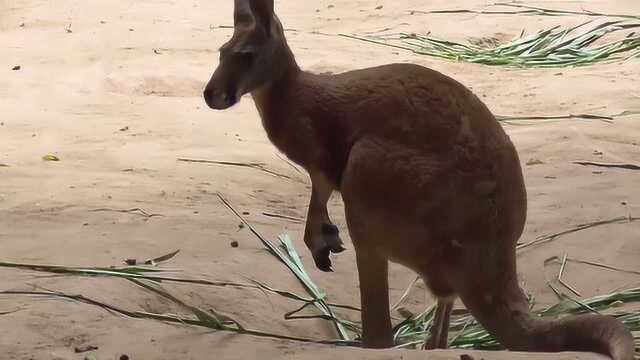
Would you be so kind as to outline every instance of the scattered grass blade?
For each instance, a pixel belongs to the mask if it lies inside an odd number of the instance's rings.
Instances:
[[[633,19],[640,19],[640,16],[636,15],[622,14],[613,14],[603,13],[586,10],[577,11],[557,9],[552,9],[527,5],[504,2],[497,2],[490,5],[495,7],[498,6],[518,8],[518,10],[484,10],[462,9],[451,9],[424,11],[422,10],[409,10],[410,13],[437,14],[470,14],[493,15],[524,15],[547,16],[557,16],[578,15],[596,17],[615,17]]]
[[[634,222],[640,220],[640,217],[623,216],[610,219],[591,222],[577,225],[570,229],[562,231],[547,235],[540,236],[534,240],[524,243],[517,245],[516,249],[521,250],[529,247],[546,243],[552,241],[561,236],[595,227],[600,226],[612,224],[624,224]]]
[[[424,35],[409,33],[364,36],[345,34],[340,35],[348,38],[411,51],[415,53],[455,61],[459,61],[489,65],[496,65],[518,67],[561,67],[590,65],[598,62],[628,59],[617,55],[624,52],[637,55],[636,51],[640,51],[640,37],[632,33],[623,39],[600,45],[593,44],[609,34],[640,27],[640,22],[624,22],[620,20],[613,20],[594,25],[589,21],[576,26],[564,29],[558,26],[529,35],[522,34],[511,41],[493,48],[487,48],[438,39],[428,34]]]
[[[351,339],[347,331],[340,321],[338,321],[332,309],[324,300],[325,295],[313,282],[305,271],[301,260],[294,248],[291,241],[287,235],[280,235],[280,246],[277,246],[265,238],[249,223],[244,218],[219,192],[218,197],[227,208],[247,226],[247,227],[262,243],[267,249],[283,263],[285,264],[301,283],[305,289],[314,300],[314,305],[321,311],[322,315],[332,320],[340,339],[346,341],[350,341]]]
[[[10,290],[4,291],[0,291],[0,295],[16,295],[60,298],[74,301],[99,307],[116,314],[132,318],[156,320],[170,323],[202,327],[214,330],[221,330],[254,336],[310,343],[341,345],[356,345],[352,342],[331,340],[325,341],[285,335],[281,335],[257,330],[253,330],[240,327],[236,322],[227,317],[222,318],[226,320],[217,319],[214,315],[202,310],[188,305],[163,290],[151,287],[147,284],[143,285],[139,284],[160,295],[190,310],[195,317],[188,317],[170,314],[160,314],[138,311],[131,311],[109,304],[92,299],[82,295],[76,295],[59,292],[49,291],[16,291]],[[237,326],[232,326],[228,324],[234,324]]]

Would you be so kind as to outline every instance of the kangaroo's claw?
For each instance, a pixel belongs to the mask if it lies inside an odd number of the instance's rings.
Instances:
[[[325,246],[313,252],[313,257],[316,267],[320,270],[326,272],[333,272],[332,266],[331,268],[332,263],[330,259],[330,248]]]

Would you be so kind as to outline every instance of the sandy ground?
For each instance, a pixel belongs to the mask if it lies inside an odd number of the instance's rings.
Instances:
[[[226,113],[208,110],[199,94],[217,63],[217,49],[230,33],[232,1],[112,0],[108,1],[46,0],[4,0],[0,4],[0,164],[0,217],[0,261],[96,266],[120,265],[125,258],[145,259],[179,249],[183,250],[168,266],[193,277],[244,282],[248,276],[278,288],[302,292],[298,283],[258,242],[221,203],[215,193],[220,192],[262,233],[271,240],[284,231],[292,236],[313,279],[338,303],[359,304],[354,253],[350,250],[334,259],[335,274],[317,272],[301,240],[303,226],[300,222],[263,216],[265,211],[300,218],[305,217],[310,181],[280,158],[267,140],[250,97]],[[317,33],[360,33],[390,28],[405,31],[431,31],[439,36],[462,41],[483,38],[509,39],[524,27],[534,30],[557,24],[577,24],[585,18],[408,14],[409,9],[476,8],[490,2],[473,0],[433,1],[401,0],[322,0],[309,7],[306,1],[277,1],[278,12],[287,29],[290,44],[305,70],[335,72],[392,62],[416,62],[453,76],[476,91],[497,115],[543,115],[577,113],[614,114],[627,110],[640,110],[640,65],[638,60],[576,69],[517,70],[440,61],[402,51]],[[459,353],[375,352],[276,341],[118,317],[94,307],[52,299],[0,296],[1,359],[83,359],[86,354],[74,354],[74,346],[92,344],[100,348],[90,354],[96,359],[115,359],[126,353],[133,359],[271,358],[302,359],[346,358],[361,359],[457,359]],[[640,115],[630,115],[611,123],[578,120],[527,126],[505,125],[525,163],[539,163],[524,166],[530,199],[525,241],[582,223],[640,213],[640,190],[637,171],[574,166],[573,160],[640,162]],[[557,273],[557,266],[542,267],[545,259],[566,253],[573,258],[604,262],[640,272],[639,223],[604,226],[564,236],[551,243],[526,250],[519,255],[519,272],[524,285],[542,307],[557,301],[545,283]],[[323,321],[283,321],[283,314],[300,304],[247,289],[171,286],[167,287],[189,303],[222,311],[253,328],[316,338],[335,336]],[[175,307],[125,281],[105,279],[52,278],[29,272],[1,269],[0,290],[43,288],[81,294],[134,310],[175,313]],[[586,297],[640,284],[636,276],[570,263],[564,278]],[[640,14],[640,4],[637,0],[543,1],[546,6]],[[283,179],[251,169],[177,162],[178,157],[260,163],[291,178]],[[414,274],[396,265],[390,275],[392,303],[401,295]],[[432,302],[421,283],[413,290],[408,307],[419,311]],[[140,208],[163,216],[149,218],[131,213],[91,211],[100,208],[119,209]],[[597,359],[593,354],[530,355],[535,359]],[[337,224],[345,231],[341,199],[331,199],[331,213]],[[496,352],[477,356],[486,359],[522,359],[517,355]],[[59,163],[41,160],[46,153],[60,157]]]

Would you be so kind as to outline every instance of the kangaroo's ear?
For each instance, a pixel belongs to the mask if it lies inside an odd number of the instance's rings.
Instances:
[[[271,36],[271,26],[273,21],[274,11],[274,0],[249,0],[251,10],[258,24],[263,27],[267,36]]]
[[[253,12],[252,7],[251,0],[235,0],[234,5],[234,28],[255,28],[256,24],[256,18]]]

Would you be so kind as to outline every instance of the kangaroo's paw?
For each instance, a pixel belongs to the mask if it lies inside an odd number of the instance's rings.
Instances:
[[[312,254],[317,268],[322,271],[329,272],[333,271],[330,257],[331,253],[337,254],[343,252],[345,249],[343,242],[340,237],[338,228],[334,224],[324,223],[321,228],[321,233],[316,238],[314,249],[312,249]]]
[[[345,249],[344,244],[339,235],[339,231],[336,225],[328,223],[324,223],[322,226],[322,236],[324,242],[332,253],[342,253]]]

